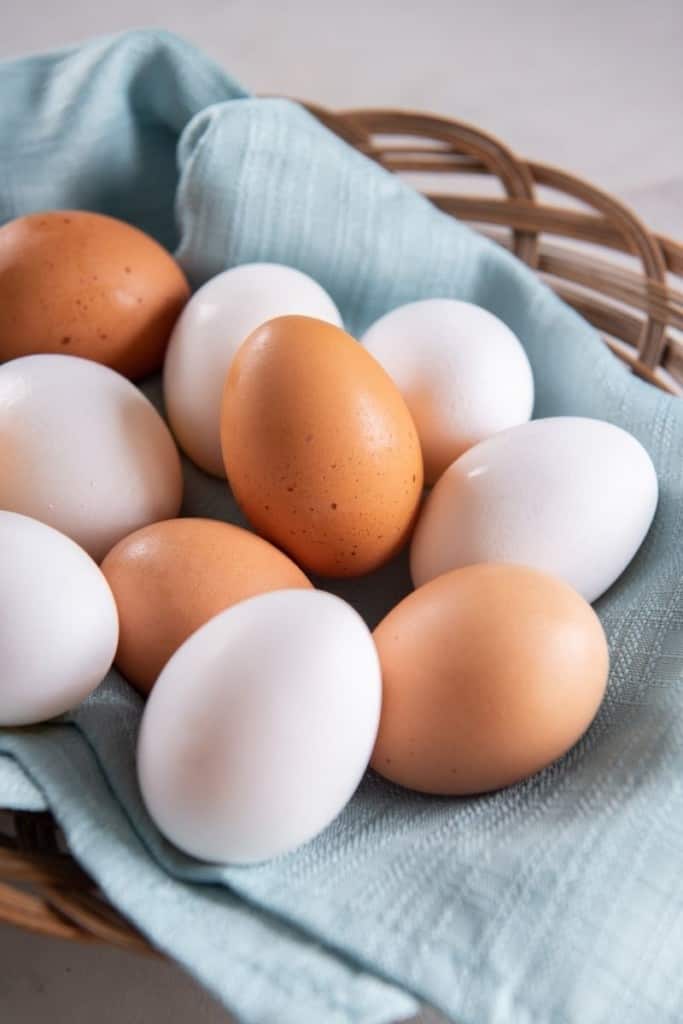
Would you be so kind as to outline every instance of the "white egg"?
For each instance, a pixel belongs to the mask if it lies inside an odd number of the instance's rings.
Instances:
[[[531,368],[524,349],[515,335],[501,320],[486,310],[470,303],[448,299],[426,299],[396,308],[374,323],[362,338],[362,343],[390,375],[401,392],[413,416],[421,442],[427,483],[434,483],[451,462],[476,443],[502,430],[529,420],[533,408],[534,388]]]
[[[608,422],[576,417],[561,417],[537,420],[514,427],[473,447],[448,468],[429,495],[415,530],[410,553],[411,573],[416,587],[451,569],[480,562],[509,562],[523,564],[563,578],[591,603],[611,586],[631,561],[646,535],[657,507],[658,489],[656,474],[648,453],[632,435]]]
[[[113,596],[104,576],[86,552],[66,536],[36,520],[12,512],[0,511],[0,662],[0,726],[18,726],[40,722],[72,709],[98,686],[111,666],[118,644],[118,616]]]
[[[329,824],[349,801],[368,764],[377,732],[381,699],[381,681],[378,657],[371,634],[359,615],[338,597],[321,591],[286,590],[257,596],[229,608],[205,624],[178,649],[161,672],[145,708],[138,745],[138,775],[144,800],[152,818],[166,837],[186,852],[209,861],[247,863],[265,860],[306,842]]]
[[[95,362],[71,356],[44,354],[18,358],[0,366],[0,507],[39,519],[71,537],[99,562],[119,539],[150,522],[177,516],[182,498],[182,476],[178,452],[166,424],[146,397],[131,382],[113,370]]]
[[[207,472],[219,477],[225,477],[220,438],[220,414],[223,385],[232,359],[239,345],[263,322],[282,315],[297,314],[309,316],[342,326],[341,317],[333,301],[320,285],[307,275],[291,267],[269,263],[253,263],[235,267],[216,276],[201,287],[185,307],[173,331],[166,354],[163,377],[165,405],[170,424],[181,447],[194,462]]]

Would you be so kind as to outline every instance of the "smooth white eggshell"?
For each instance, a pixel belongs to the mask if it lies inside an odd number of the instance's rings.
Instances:
[[[113,596],[104,575],[86,552],[66,536],[36,520],[12,512],[0,511],[0,703],[0,726],[16,726],[37,723],[72,709],[99,685],[111,666],[118,643],[118,616]]]
[[[362,343],[390,375],[405,399],[414,418],[422,446],[426,482],[433,483],[454,460],[476,443],[504,429],[529,420],[533,408],[534,386],[531,368],[524,349],[511,329],[491,312],[471,303],[449,299],[427,299],[398,307],[375,322],[363,336]]]
[[[291,267],[269,263],[251,263],[232,268],[211,279],[198,290],[185,307],[174,329],[166,353],[163,378],[165,404],[170,424],[181,447],[194,462],[207,472],[219,477],[225,477],[220,438],[220,415],[223,386],[231,361],[239,345],[263,322],[282,315],[297,314],[313,317],[342,327],[340,314],[331,298],[317,282],[302,272]]]
[[[513,562],[542,570],[565,579],[590,603],[607,590],[629,564],[647,534],[657,506],[658,488],[655,470],[647,451],[631,434],[607,422],[580,417],[560,417],[537,420],[511,428],[473,447],[450,466],[437,483],[425,503],[412,540],[410,556],[412,578],[416,587],[451,569],[480,562]]]
[[[108,367],[78,357],[46,354],[18,358],[0,366],[0,507],[34,517],[70,536],[99,562],[117,541],[143,525],[178,515],[182,497],[182,477],[179,455],[166,424],[150,402],[130,381]]]
[[[262,861],[301,845],[326,827],[349,801],[368,764],[376,736],[381,702],[381,681],[378,657],[370,632],[358,614],[341,599],[323,591],[285,590],[253,597],[222,612],[189,637],[167,663],[154,686],[144,712],[138,746],[138,772],[142,794],[149,813],[166,837],[186,852],[209,861],[245,863]]]

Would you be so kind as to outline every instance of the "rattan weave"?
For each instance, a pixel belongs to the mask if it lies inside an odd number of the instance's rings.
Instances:
[[[523,160],[487,133],[454,120],[396,110],[355,110],[337,113],[306,104],[323,123],[367,156],[391,170],[419,182],[439,176],[440,189],[422,189],[439,208],[492,235],[535,270],[569,303],[598,328],[612,351],[652,385],[683,395],[683,245],[651,232],[623,203],[576,177],[547,165]],[[143,938],[104,901],[89,878],[59,846],[56,827],[50,814],[8,813],[10,835],[0,837],[0,920],[61,938],[95,941],[152,952]],[[463,186],[489,178],[478,195]],[[501,195],[491,196],[491,182],[497,183]]]

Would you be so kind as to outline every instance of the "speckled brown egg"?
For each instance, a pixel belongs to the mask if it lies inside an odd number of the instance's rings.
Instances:
[[[566,752],[588,728],[604,695],[608,671],[608,649],[601,623],[588,603],[562,580],[518,565],[478,564],[446,573],[414,591],[387,615],[374,632],[383,675],[383,704],[372,766],[386,778],[412,789],[434,794],[467,795],[497,789],[532,775]]]
[[[148,694],[165,663],[187,637],[216,614],[244,599],[273,590],[312,587],[305,575],[286,555],[258,536],[231,524],[200,518],[170,519],[142,528],[120,541],[105,558],[101,567],[114,595],[119,614],[120,630],[116,664],[124,676],[143,694]]]
[[[423,480],[422,458],[415,425],[399,391],[376,360],[348,334],[334,325],[302,316],[285,316],[263,323],[240,347],[226,379],[221,416],[221,441],[227,475],[235,497],[257,531],[287,550],[307,570],[329,577],[358,576],[375,568],[394,555],[408,539],[420,498]]]
[[[0,361],[35,353],[59,353],[79,356],[105,364],[134,380],[160,368],[171,330],[190,293],[183,272],[169,253],[152,238],[125,222],[96,213],[80,211],[54,211],[31,214],[9,222],[0,229]]]

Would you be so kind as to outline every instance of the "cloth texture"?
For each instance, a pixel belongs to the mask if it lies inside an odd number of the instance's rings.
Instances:
[[[314,276],[329,292],[355,335],[386,310],[421,297],[448,296],[474,301],[500,316],[523,341],[537,381],[534,416],[573,414],[603,418],[631,430],[653,457],[660,481],[660,502],[653,527],[632,565],[596,606],[609,638],[612,665],[607,696],[590,731],[560,762],[509,790],[473,799],[431,798],[399,789],[369,771],[349,806],[322,835],[290,855],[250,868],[201,864],[167,844],[146,815],[136,783],[134,753],[142,701],[115,670],[74,713],[42,726],[0,732],[0,807],[50,807],[64,830],[70,849],[108,896],[156,945],[186,967],[244,1022],[382,1024],[410,1016],[424,1000],[462,1024],[662,1024],[683,1018],[683,884],[683,443],[683,404],[629,375],[588,325],[507,252],[440,212],[400,181],[334,137],[302,108],[285,100],[253,98],[201,54],[166,33],[141,31],[94,41],[79,48],[0,64],[0,222],[36,209],[76,207],[104,211],[137,224],[174,249],[194,287],[226,267],[257,259],[288,263]],[[368,578],[323,584],[357,607],[372,627],[410,589],[406,553]],[[185,513],[243,522],[225,484],[207,477],[185,460]],[[159,379],[151,379],[143,388],[161,408]]]

